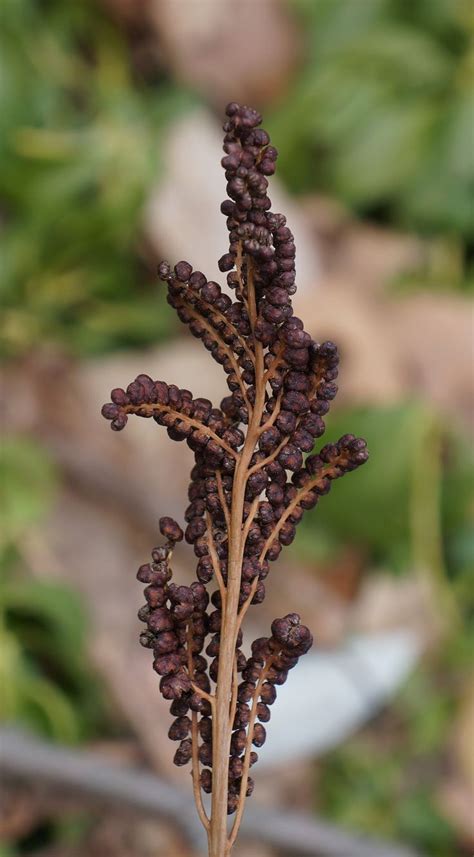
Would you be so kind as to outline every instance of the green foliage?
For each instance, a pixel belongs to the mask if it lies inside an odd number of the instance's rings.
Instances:
[[[68,743],[74,742],[94,732],[101,717],[101,707],[97,684],[90,676],[85,660],[86,628],[85,617],[77,596],[63,585],[24,579],[10,580],[2,585],[0,597],[0,614],[2,618],[0,671],[3,691],[0,715],[3,720],[18,722],[60,741]]]
[[[0,448],[0,512],[2,523],[2,530],[0,538],[0,548],[13,544],[20,538],[29,526],[38,522],[53,499],[56,474],[52,463],[39,447],[28,439],[18,439],[4,438]]]
[[[449,744],[456,705],[472,657],[474,608],[472,582],[473,555],[471,534],[473,469],[470,451],[462,440],[446,431],[445,425],[422,405],[412,403],[390,408],[357,410],[333,415],[328,421],[329,436],[337,438],[347,424],[367,439],[371,455],[370,464],[339,484],[338,491],[325,498],[313,514],[302,520],[306,553],[318,557],[320,541],[335,552],[346,541],[369,553],[369,561],[381,563],[388,569],[428,572],[448,629],[441,648],[410,679],[393,705],[370,727],[327,756],[321,764],[320,809],[341,824],[373,834],[408,842],[435,857],[451,857],[458,841],[436,800],[436,783],[443,781],[444,753]]]
[[[2,720],[19,722],[58,740],[70,743],[95,732],[104,719],[104,709],[97,682],[88,669],[86,657],[87,623],[78,597],[63,585],[27,578],[24,567],[23,544],[33,526],[39,526],[55,496],[56,474],[43,449],[27,439],[14,440],[7,438],[2,446],[0,459],[1,507],[3,530],[0,552],[1,585],[0,590],[0,684],[2,688],[0,715]]]
[[[324,498],[314,512],[306,515],[301,525],[302,547],[305,553],[316,557],[323,547],[335,550],[344,542],[356,545],[369,554],[374,562],[384,563],[389,568],[404,569],[418,565],[433,568],[447,560],[450,571],[461,579],[463,570],[466,574],[473,554],[470,521],[472,514],[471,500],[473,469],[472,457],[465,445],[456,437],[443,435],[440,422],[425,406],[411,403],[384,408],[364,408],[334,413],[327,420],[329,438],[338,438],[350,424],[355,434],[366,438],[370,452],[370,464],[351,475],[351,479],[341,480],[335,492]]]
[[[32,857],[32,855],[58,852],[62,854],[77,853],[84,854],[89,853],[90,840],[88,835],[93,834],[97,818],[89,812],[73,808],[69,810],[62,805],[60,813],[52,804],[39,817],[36,824],[27,826],[23,834],[15,838],[15,843],[0,844],[0,857],[21,857],[25,855]]]
[[[291,6],[300,10],[306,35],[306,63],[273,117],[271,129],[280,153],[280,169],[293,189],[306,192],[313,188],[336,194],[361,213],[384,212],[392,221],[433,232],[451,232],[473,237],[474,229],[472,194],[474,187],[474,160],[472,142],[474,107],[472,27],[472,7],[468,0],[437,0],[412,4],[403,0],[356,0],[347,3],[330,0],[303,0]]]
[[[435,783],[442,780],[442,755],[452,718],[454,702],[450,692],[440,693],[439,676],[433,668],[429,671],[425,668],[417,671],[402,691],[391,710],[383,715],[368,729],[328,755],[322,763],[322,774],[319,794],[320,808],[337,822],[368,833],[405,841],[436,857],[451,857],[456,847],[456,835],[444,818],[436,799]]]
[[[3,71],[0,86],[0,154],[2,165],[0,187],[6,218],[3,245],[3,354],[16,355],[47,339],[62,342],[75,353],[95,353],[119,346],[136,345],[155,341],[166,333],[169,318],[164,300],[158,299],[150,272],[145,271],[139,257],[138,242],[142,205],[157,175],[160,150],[160,136],[168,120],[190,100],[163,79],[153,86],[134,78],[124,37],[93,2],[65,4],[56,0],[8,0],[3,4],[0,43],[3,59]]]
[[[472,461],[472,448],[465,440],[447,450],[447,458],[445,470],[444,487],[442,498],[442,512],[446,536],[445,543],[448,572],[459,602],[469,617],[474,619],[474,528],[473,524],[474,510],[474,502],[473,487],[474,483]]]

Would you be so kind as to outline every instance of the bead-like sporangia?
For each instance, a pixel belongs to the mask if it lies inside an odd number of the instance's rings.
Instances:
[[[155,420],[174,441],[186,441],[194,456],[183,528],[168,516],[159,520],[164,543],[152,551],[151,562],[141,566],[136,577],[145,585],[145,604],[138,613],[145,626],[139,641],[151,650],[162,696],[171,702],[170,740],[179,742],[174,757],[175,765],[192,764],[194,792],[201,821],[207,830],[211,857],[228,856],[237,835],[245,799],[255,787],[248,770],[259,758],[254,749],[263,746],[277,690],[312,644],[312,635],[294,612],[272,622],[271,636],[254,640],[248,659],[242,649],[242,623],[249,606],[263,602],[270,564],[294,538],[299,521],[331,488],[333,481],[368,460],[365,441],[348,434],[314,452],[314,444],[325,431],[324,418],[337,391],[338,353],[333,342],[316,343],[293,314],[291,296],[296,292],[295,244],[284,215],[271,212],[267,177],[274,173],[277,155],[256,111],[231,102],[226,109],[223,164],[229,197],[221,205],[229,233],[229,248],[219,261],[220,270],[227,273],[227,291],[185,262],[159,264],[159,277],[168,284],[168,301],[225,372],[229,391],[218,407],[191,392],[142,373],[124,389],[116,388],[101,412],[116,432],[124,428],[131,414]],[[171,563],[173,547],[185,537],[197,556],[196,581],[187,587],[173,582]],[[202,793],[213,794],[210,814],[206,811]],[[237,813],[230,831],[225,817]]]

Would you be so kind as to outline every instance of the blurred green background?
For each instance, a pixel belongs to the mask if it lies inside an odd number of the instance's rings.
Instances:
[[[279,178],[304,215],[322,259],[323,279],[347,243],[370,234],[373,259],[385,256],[387,235],[418,249],[416,260],[378,278],[367,325],[377,327],[377,310],[426,299],[427,312],[470,314],[474,251],[474,91],[473,6],[469,0],[302,0],[218,5],[211,0],[81,0],[6,0],[2,3],[0,112],[2,283],[1,347],[6,379],[4,433],[0,463],[2,503],[0,626],[3,720],[19,722],[57,741],[77,744],[136,740],[135,726],[104,687],[98,663],[90,654],[90,609],[81,587],[54,565],[45,532],[64,491],[83,491],[83,478],[64,455],[62,433],[76,430],[82,416],[69,404],[82,370],[89,379],[116,359],[133,361],[137,353],[159,344],[163,354],[180,347],[181,329],[169,310],[155,275],[157,255],[169,251],[159,233],[154,244],[144,227],[143,210],[167,173],[163,142],[173,125],[200,107],[218,127],[224,102],[238,97],[257,104],[279,152]],[[340,596],[351,604],[373,575],[426,580],[432,594],[433,626],[423,661],[389,707],[350,740],[314,763],[312,807],[327,818],[358,830],[405,841],[437,857],[472,853],[474,834],[467,807],[474,792],[474,762],[464,726],[474,708],[468,682],[473,610],[472,459],[470,401],[472,353],[453,333],[454,322],[437,342],[449,371],[445,377],[403,383],[386,398],[362,392],[344,399],[327,425],[332,437],[349,430],[368,438],[371,465],[348,479],[304,522],[290,561],[330,581],[332,567],[351,581]],[[67,824],[49,808],[48,825],[34,811],[19,828],[5,826],[2,855],[94,853],[89,822],[76,812]],[[233,29],[247,26],[253,15],[260,40],[269,29],[267,53],[250,68]],[[112,441],[98,422],[74,442],[82,460],[101,435],[99,455]],[[442,404],[430,392],[436,383],[445,387]],[[368,328],[353,334],[362,349]],[[355,292],[348,263],[347,290]],[[425,343],[428,366],[433,342]],[[367,249],[366,270],[374,269]]]

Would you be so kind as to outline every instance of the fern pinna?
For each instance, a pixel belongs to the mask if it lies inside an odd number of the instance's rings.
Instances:
[[[152,551],[150,562],[140,567],[137,577],[145,586],[146,603],[138,614],[145,627],[139,641],[154,652],[153,669],[161,676],[160,689],[174,718],[168,736],[179,743],[174,759],[177,765],[191,764],[194,793],[199,816],[207,832],[211,857],[229,855],[240,825],[246,798],[255,786],[249,771],[258,758],[255,748],[262,747],[277,690],[312,644],[312,636],[295,612],[273,621],[270,635],[253,641],[249,658],[244,654],[242,624],[249,607],[263,602],[270,565],[293,539],[305,511],[314,508],[336,479],[367,461],[366,442],[349,434],[313,452],[316,439],[325,434],[324,418],[337,391],[338,353],[333,342],[316,343],[293,312],[291,297],[296,291],[295,244],[284,215],[271,212],[267,178],[274,173],[277,154],[254,109],[231,102],[226,109],[223,160],[229,198],[220,205],[229,230],[229,248],[219,261],[220,270],[227,273],[227,292],[185,261],[159,264],[159,277],[167,283],[168,299],[182,321],[223,368],[230,393],[217,406],[189,391],[142,373],[126,389],[116,388],[101,412],[116,432],[124,428],[130,415],[154,419],[174,441],[186,441],[194,456],[183,529],[168,516],[159,520],[163,543]],[[173,547],[185,537],[197,556],[196,581],[187,587],[173,581],[171,565]],[[209,811],[202,792],[213,794]],[[236,814],[229,826],[226,816]]]

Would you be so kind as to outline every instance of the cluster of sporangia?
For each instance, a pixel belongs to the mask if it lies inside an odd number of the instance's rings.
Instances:
[[[160,688],[175,719],[169,731],[170,738],[180,742],[174,758],[177,765],[188,763],[192,755],[190,712],[198,714],[200,781],[203,791],[212,792],[212,707],[207,697],[218,678],[223,585],[227,583],[228,527],[233,499],[234,476],[249,428],[258,419],[258,440],[248,462],[242,528],[248,527],[241,572],[240,607],[263,602],[269,566],[293,540],[298,522],[330,490],[332,481],[367,461],[366,442],[348,434],[307,457],[326,428],[323,419],[337,390],[338,354],[333,342],[316,343],[293,314],[291,298],[295,291],[295,244],[284,215],[271,213],[267,177],[274,173],[277,154],[264,130],[258,128],[262,118],[254,109],[228,104],[222,164],[225,170],[228,197],[221,206],[230,236],[229,250],[218,262],[235,299],[184,260],[172,267],[163,261],[158,274],[168,285],[168,300],[183,321],[225,371],[230,392],[218,407],[184,389],[140,374],[126,389],[114,389],[102,412],[114,430],[124,429],[129,413],[154,419],[174,441],[185,441],[194,454],[184,536],[198,558],[196,583],[184,587],[171,582],[170,557],[174,544],[183,538],[183,531],[173,519],[161,518],[160,529],[167,542],[152,551],[152,562],[140,567],[137,577],[145,585],[146,604],[138,615],[147,627],[139,640],[154,652],[154,668],[161,677]],[[262,747],[276,692],[298,660],[312,646],[312,636],[295,613],[272,622],[272,637],[255,640],[249,659],[241,652],[242,632],[237,637],[236,667],[241,676],[235,708],[229,767],[228,813],[237,810],[246,747]],[[258,402],[256,371],[264,374],[264,400]],[[255,702],[258,721],[248,736],[251,708]],[[248,777],[246,795],[252,792],[254,782]],[[255,751],[250,752],[250,765],[258,759]],[[208,589],[219,580],[220,585],[209,594]]]

